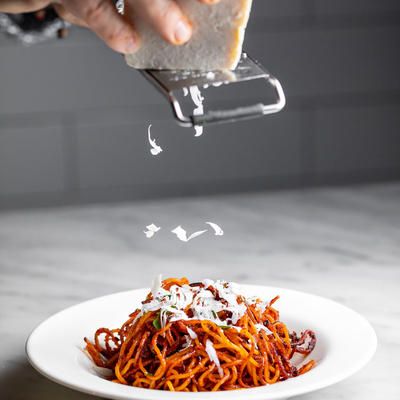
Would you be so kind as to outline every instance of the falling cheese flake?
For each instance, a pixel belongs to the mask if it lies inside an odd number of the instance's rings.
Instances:
[[[211,222],[206,222],[206,224],[210,225],[210,227],[214,230],[215,234],[215,236],[220,236],[224,235],[224,231],[222,230],[220,226],[215,223]]]
[[[124,0],[118,0],[115,5],[117,9],[118,13],[122,14],[123,16],[124,12]]]
[[[153,284],[151,291],[151,292],[154,298],[155,297],[159,291],[162,285],[162,275],[160,274],[154,279]]]
[[[152,238],[155,234],[156,233],[161,229],[161,227],[157,227],[155,224],[151,224],[147,226],[146,227],[147,231],[143,231],[147,238]]]
[[[158,145],[157,145],[156,141],[151,138],[151,129],[152,125],[150,124],[148,128],[148,139],[150,144],[152,148],[150,150],[151,154],[155,156],[162,152],[163,151],[161,147]]]
[[[198,137],[202,135],[203,133],[204,127],[202,126],[196,125],[195,127],[194,125],[195,133],[195,137]]]
[[[193,101],[196,106],[196,107],[193,112],[193,115],[203,115],[204,113],[204,108],[203,103],[204,99],[198,86],[190,86],[189,89],[190,94]],[[203,133],[203,126],[196,125],[195,127],[194,125],[195,131],[195,137],[200,137]]]
[[[189,236],[187,236],[187,234],[186,230],[183,229],[182,226],[179,226],[174,229],[175,230],[170,231],[175,234],[180,241],[187,242],[207,232],[207,230],[198,231],[193,233]]]

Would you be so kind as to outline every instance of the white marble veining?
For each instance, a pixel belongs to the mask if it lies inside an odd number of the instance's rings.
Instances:
[[[24,343],[31,330],[41,321],[61,309],[84,300],[110,293],[149,285],[153,277],[161,272],[166,276],[186,276],[193,280],[222,278],[239,282],[264,284],[291,288],[323,295],[345,304],[366,316],[376,329],[379,341],[377,354],[368,366],[347,380],[318,392],[301,396],[296,400],[339,400],[400,399],[399,341],[400,323],[400,184],[342,188],[187,199],[0,213],[0,332],[2,343],[0,354],[0,397],[5,399],[80,400],[94,398],[52,383],[31,368],[25,358]],[[174,227],[181,224],[191,231],[202,229],[204,221],[212,220],[225,230],[225,236],[204,235],[185,244],[169,232]],[[163,227],[151,241],[144,236],[143,230],[150,222]]]

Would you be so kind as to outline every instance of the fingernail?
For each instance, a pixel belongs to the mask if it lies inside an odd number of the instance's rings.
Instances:
[[[192,31],[191,27],[189,24],[182,20],[180,20],[177,24],[174,32],[175,40],[176,44],[181,44],[186,42],[190,39]]]
[[[128,38],[125,43],[125,52],[129,54],[129,53],[133,53],[137,50],[138,46],[137,42],[133,39],[132,38]]]

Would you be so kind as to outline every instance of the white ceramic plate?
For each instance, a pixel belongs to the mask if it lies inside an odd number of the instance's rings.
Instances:
[[[82,351],[84,337],[92,338],[96,329],[100,327],[116,328],[121,326],[128,316],[140,303],[150,289],[142,289],[119,293],[99,298],[79,304],[56,314],[45,321],[36,328],[27,340],[26,351],[30,362],[41,374],[58,383],[83,392],[111,399],[159,400],[226,399],[258,399],[262,400],[283,399],[320,389],[344,379],[362,368],[374,354],[377,342],[375,332],[366,319],[355,312],[333,301],[313,295],[282,288],[242,285],[242,290],[245,295],[256,295],[263,299],[268,300],[280,294],[280,300],[274,305],[280,312],[280,318],[291,330],[301,331],[309,328],[317,334],[317,344],[311,356],[317,363],[316,367],[304,375],[268,386],[241,390],[210,393],[177,393],[131,387],[110,382],[97,375],[91,363]]]

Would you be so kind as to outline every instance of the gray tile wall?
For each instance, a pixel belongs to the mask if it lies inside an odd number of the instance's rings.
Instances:
[[[172,120],[168,106],[158,94],[139,74],[125,66],[122,57],[110,51],[88,31],[75,27],[67,39],[26,48],[0,36],[0,208],[134,199],[157,196],[194,195],[217,192],[395,179],[400,179],[400,3],[396,0],[256,0],[246,40],[246,49],[268,67],[283,82],[289,104],[283,113],[261,119],[234,124],[208,127],[201,138],[194,139],[192,131],[177,126]],[[157,159],[149,155],[146,129],[149,122],[164,151]],[[243,97],[249,98],[253,94],[244,92]]]

